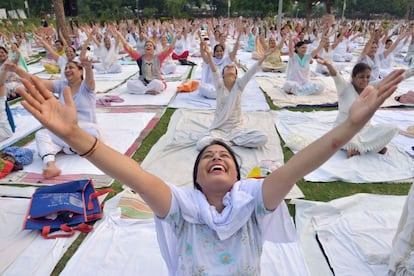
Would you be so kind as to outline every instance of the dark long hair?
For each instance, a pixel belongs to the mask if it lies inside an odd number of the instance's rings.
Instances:
[[[297,52],[297,48],[301,47],[302,45],[307,44],[303,41],[299,41],[294,45],[295,51],[296,54]]]
[[[193,180],[194,188],[199,190],[202,191],[202,187],[198,184],[197,179],[197,174],[199,165],[201,158],[202,155],[207,148],[212,145],[219,145],[225,148],[230,154],[235,164],[237,172],[237,180],[241,180],[241,176],[239,162],[237,161],[238,157],[229,145],[222,141],[218,140],[214,140],[211,142],[203,148],[202,149],[197,156],[194,166],[193,171]]]

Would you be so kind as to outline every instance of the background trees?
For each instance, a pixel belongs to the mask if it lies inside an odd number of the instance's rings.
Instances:
[[[118,19],[132,16],[137,14],[137,6],[139,11],[138,15],[141,17],[178,17],[215,16],[223,16],[227,17],[229,11],[228,6],[229,1],[231,2],[230,16],[261,17],[272,17],[277,15],[279,0],[163,0],[78,0],[78,9],[80,18],[97,19]],[[319,1],[313,0],[283,0],[283,11],[285,16],[290,17],[305,17],[307,16],[314,17],[331,10],[337,16],[341,17],[343,12],[346,18],[373,18],[377,17],[402,18],[410,17],[410,19],[414,19],[413,9],[414,5],[414,0],[393,0],[387,1],[369,0],[323,0]],[[54,11],[53,0],[28,0],[31,17],[39,17],[42,12],[52,14]],[[24,0],[15,0],[11,1],[0,1],[0,8],[13,9],[24,9]],[[347,8],[343,11],[344,1]]]

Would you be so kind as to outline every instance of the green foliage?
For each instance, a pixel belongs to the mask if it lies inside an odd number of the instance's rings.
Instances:
[[[183,18],[211,15],[212,13],[208,12],[203,14],[199,9],[187,9],[184,7],[200,7],[204,4],[212,4],[215,6],[214,17],[227,16],[228,12],[228,0],[119,0],[78,0],[78,8],[79,16],[82,21],[89,20],[107,20],[133,18],[137,5],[141,15],[148,18],[168,17]],[[393,18],[403,18],[406,16],[407,6],[411,1],[405,0],[380,1],[374,0],[346,0],[346,6],[345,16],[348,18],[371,18],[375,17],[382,18],[386,17]],[[279,1],[271,0],[254,1],[248,0],[231,0],[231,4],[230,13],[233,17],[241,15],[247,17],[273,17],[277,15]],[[296,1],[283,1],[283,13],[287,16],[294,16],[304,17],[306,14],[308,1],[317,2],[310,0],[300,0]],[[30,15],[34,18],[39,18],[41,14],[53,14],[53,7],[50,0],[29,0]],[[338,16],[342,16],[343,0],[322,0],[321,4],[312,8],[312,17],[318,17],[326,12],[325,7],[328,2],[333,4],[333,11]],[[24,9],[24,1],[0,1],[0,8],[13,9]]]
[[[143,11],[143,16],[147,18],[154,18],[154,15],[157,13],[158,9],[154,7],[147,7],[149,8],[144,8]]]
[[[178,18],[184,18],[187,16],[183,13],[183,9],[184,5],[189,1],[185,0],[165,0],[164,3],[164,9],[167,11],[169,11],[169,15]]]

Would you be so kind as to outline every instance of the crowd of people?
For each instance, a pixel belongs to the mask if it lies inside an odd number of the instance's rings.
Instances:
[[[230,274],[260,275],[260,259],[263,243],[261,228],[264,218],[276,209],[297,180],[314,170],[339,150],[345,150],[348,158],[369,153],[386,154],[389,141],[398,133],[398,127],[387,125],[370,125],[368,121],[385,100],[396,91],[398,84],[413,74],[410,68],[414,51],[409,51],[414,43],[414,29],[401,20],[384,28],[381,21],[337,21],[329,15],[308,23],[301,19],[284,19],[280,28],[272,21],[249,19],[213,19],[134,22],[133,20],[101,25],[92,24],[74,25],[71,31],[71,41],[65,41],[60,31],[50,32],[50,26],[37,28],[32,41],[21,33],[0,33],[0,101],[4,98],[3,94],[17,92],[24,98],[23,106],[46,127],[36,133],[37,149],[45,165],[43,172],[44,178],[54,178],[62,173],[55,163],[57,153],[74,154],[87,158],[104,172],[127,185],[140,194],[156,215],[161,250],[172,274],[193,274],[199,271],[207,271],[213,275],[225,270]],[[127,81],[128,93],[156,95],[163,93],[168,85],[163,76],[173,73],[177,64],[194,66],[191,57],[201,57],[202,75],[198,93],[204,97],[216,100],[217,104],[212,125],[195,146],[199,152],[194,167],[194,190],[182,190],[172,186],[140,167],[138,163],[106,146],[102,140],[96,120],[96,100],[94,74],[120,73],[122,69],[118,62],[120,52],[128,54],[137,64],[138,77]],[[286,164],[260,180],[241,180],[239,165],[232,146],[255,148],[266,145],[268,137],[260,131],[244,128],[242,118],[241,97],[248,82],[258,70],[278,74],[286,72],[286,80],[282,90],[288,94],[306,96],[323,93],[325,86],[312,81],[311,75],[330,76],[334,79],[338,96],[338,116],[333,129],[291,158]],[[45,69],[61,73],[58,80],[40,79],[30,74],[24,64],[30,45],[44,48],[46,52]],[[247,68],[243,67],[237,56],[240,50],[250,53],[256,62]],[[350,63],[353,68],[350,81],[344,78],[334,63]],[[227,247],[226,260],[214,249],[217,244]],[[399,59],[406,69],[393,70],[394,59]],[[210,242],[208,247],[198,238],[203,234]],[[201,252],[188,252],[189,245]],[[314,72],[310,66],[314,63],[319,64]],[[189,211],[189,202],[198,207]],[[225,218],[216,219],[222,214],[230,214]],[[4,135],[11,135],[6,125]],[[5,117],[0,107],[0,120]],[[238,75],[239,70],[246,70],[242,76]],[[8,57],[9,52],[15,53],[14,57]],[[361,44],[361,52],[356,51]],[[396,100],[409,98],[402,96]]]

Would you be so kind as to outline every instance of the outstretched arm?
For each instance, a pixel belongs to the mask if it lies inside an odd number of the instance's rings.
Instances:
[[[238,27],[239,31],[237,37],[234,47],[232,51],[229,55],[230,59],[234,62],[236,61],[236,57],[239,46],[240,40],[242,33],[242,26],[241,23]]]
[[[364,59],[367,55],[374,41],[375,35],[373,31],[371,31],[370,34],[370,38],[364,47],[364,48],[360,55],[360,59]]]
[[[5,70],[0,70],[0,96],[4,97],[7,96],[7,93],[5,85],[6,80],[7,76],[7,71]]]
[[[264,180],[262,192],[265,206],[268,210],[273,210],[277,207],[297,181],[324,163],[360,130],[373,115],[383,102],[397,89],[397,85],[403,80],[403,75],[404,70],[395,70],[380,82],[376,88],[369,86],[363,91],[351,107],[347,120],[342,123],[296,154],[283,166],[274,171]]]
[[[323,47],[326,42],[325,38],[321,39],[319,43],[317,48],[314,49],[311,53],[311,57],[314,58],[316,57]]]
[[[50,54],[52,58],[56,61],[58,60],[59,56],[59,55],[55,50],[48,42],[44,40],[42,36],[36,35],[36,38],[41,44]]]
[[[336,76],[338,73],[334,66],[333,66],[331,61],[323,58],[321,57],[317,57],[316,59],[317,63],[321,64],[326,66],[329,72],[330,76]]]
[[[33,75],[29,73],[22,67],[13,62],[5,62],[2,67],[2,68],[4,71],[15,72],[19,77],[23,79],[30,80],[33,76]],[[52,80],[44,79],[39,79],[47,89],[52,90],[53,90],[54,85]]]
[[[21,80],[29,92],[25,92],[24,89],[18,89],[24,99],[22,105],[31,113],[48,129],[60,137],[70,145],[76,152],[83,153],[87,153],[91,148],[96,148],[85,157],[103,171],[121,182],[126,184],[140,194],[157,216],[164,217],[167,215],[170,208],[172,195],[169,187],[160,179],[142,169],[136,161],[120,153],[100,142],[94,147],[95,142],[95,138],[80,128],[77,121],[77,117],[76,108],[72,98],[70,88],[66,87],[63,93],[66,105],[62,105],[42,83],[38,78],[34,77],[32,79],[34,86],[27,80]]]
[[[217,72],[217,68],[213,60],[212,55],[212,54],[208,48],[208,45],[203,40],[200,44],[200,52],[202,57],[205,62],[209,64],[210,68],[213,73]]]

